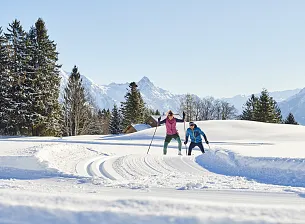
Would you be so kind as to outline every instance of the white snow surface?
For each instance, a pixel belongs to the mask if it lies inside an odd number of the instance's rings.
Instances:
[[[60,138],[50,137],[0,137],[0,223],[137,223],[286,223],[305,223],[305,126],[263,123],[246,121],[202,121],[196,123],[207,135],[210,145],[204,144],[206,154],[202,154],[198,148],[194,148],[192,156],[185,156],[185,147],[183,146],[183,156],[178,156],[177,143],[174,139],[170,144],[167,155],[162,155],[162,150],[166,127],[151,128],[127,135],[81,136]],[[184,123],[178,123],[178,130],[184,142]],[[155,136],[149,149],[154,132]]]

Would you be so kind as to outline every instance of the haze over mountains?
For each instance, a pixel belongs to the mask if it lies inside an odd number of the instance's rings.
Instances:
[[[106,108],[112,109],[114,104],[118,105],[123,101],[129,85],[130,81],[122,84],[112,83],[108,85],[98,85],[94,83],[94,81],[82,75],[82,78],[84,87],[89,94],[92,102],[100,109]],[[170,109],[174,111],[179,111],[180,105],[180,99],[185,95],[181,94],[174,94],[164,89],[157,87],[150,81],[148,77],[145,76],[137,82],[140,91],[147,106],[152,109],[157,109],[162,112],[164,112]],[[278,102],[284,117],[291,111],[294,115],[296,120],[301,124],[305,124],[305,88],[301,89],[297,89],[280,91],[270,92],[270,95]],[[242,111],[242,107],[249,97],[245,95],[237,95],[230,98],[221,98],[224,100],[235,106],[240,114]],[[62,78],[60,99],[63,99],[64,88],[68,81],[69,73],[61,70],[60,74]],[[260,93],[256,93],[258,96]]]

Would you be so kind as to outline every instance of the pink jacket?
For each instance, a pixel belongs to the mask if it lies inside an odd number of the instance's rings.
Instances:
[[[172,135],[177,134],[178,130],[177,132],[176,125],[176,119],[174,118],[171,120],[167,118],[166,119],[166,131],[167,135]]]
[[[182,120],[177,118],[173,118],[171,121],[167,116],[167,118],[160,122],[160,124],[165,123],[166,125],[166,134],[169,135],[173,135],[178,133],[178,131],[176,127],[176,123],[179,122],[185,122]]]

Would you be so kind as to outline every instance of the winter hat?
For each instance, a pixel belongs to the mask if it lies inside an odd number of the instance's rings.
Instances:
[[[173,115],[173,113],[170,109],[167,113],[167,117],[169,115]]]
[[[189,126],[195,125],[195,123],[193,122],[189,122]]]

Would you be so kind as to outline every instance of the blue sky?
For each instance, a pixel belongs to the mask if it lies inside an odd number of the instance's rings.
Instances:
[[[112,82],[122,83],[140,80],[143,76],[147,76],[156,85],[175,93],[192,93],[202,96],[228,97],[238,94],[249,94],[259,92],[266,87],[269,91],[284,90],[305,87],[305,1],[299,0],[258,0],[254,1],[234,0],[217,0],[213,1],[195,0],[184,1],[178,0],[156,0],[152,1],[134,0],[83,1],[71,0],[51,1],[19,0],[14,2],[6,1],[1,3],[0,26],[6,29],[9,23],[16,19],[20,20],[25,30],[29,29],[39,17],[43,18],[49,31],[50,38],[57,43],[59,54],[59,63],[63,65],[64,70],[70,72],[74,65],[78,66],[81,74],[87,76],[99,84],[108,84]]]

